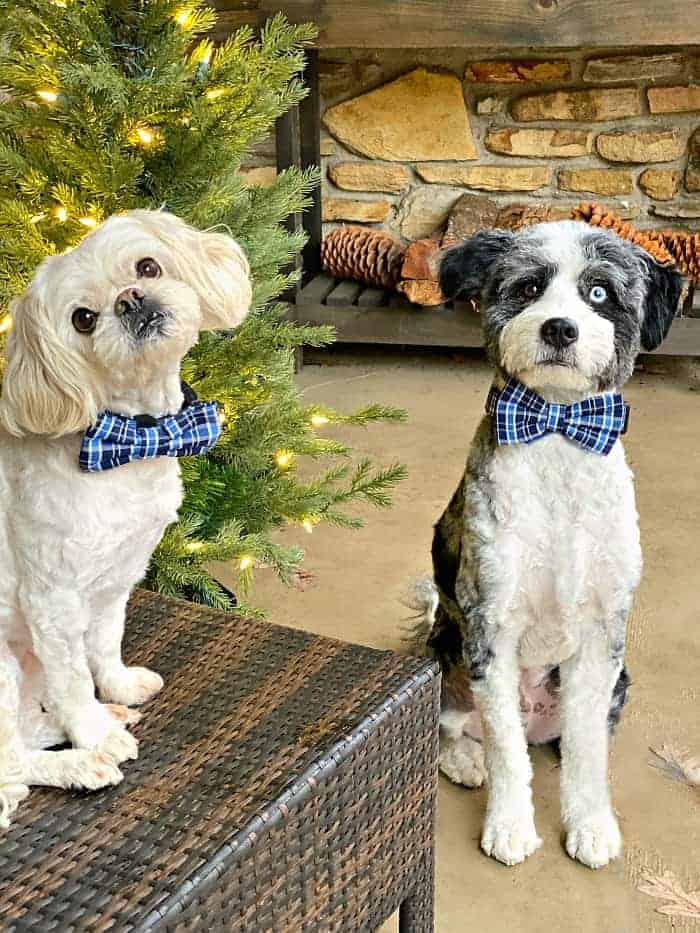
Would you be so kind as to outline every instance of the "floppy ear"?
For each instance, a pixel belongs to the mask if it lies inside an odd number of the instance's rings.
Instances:
[[[467,300],[478,296],[483,289],[490,266],[512,246],[515,236],[508,231],[496,230],[479,232],[461,244],[448,250],[442,258],[439,274],[440,287],[446,298]]]
[[[213,231],[201,231],[187,224],[173,214],[163,211],[133,211],[139,220],[169,247],[178,262],[178,273],[182,280],[198,293],[202,314],[201,330],[229,329],[238,326],[249,312],[252,293],[248,262],[239,244],[229,234]]]
[[[47,309],[39,297],[29,293],[11,305],[13,323],[6,348],[6,363],[0,399],[0,423],[11,434],[17,436],[32,433],[57,437],[84,430],[95,421],[98,409],[89,368],[81,356],[62,342],[55,329]]]
[[[677,313],[682,289],[682,277],[672,267],[659,265],[649,254],[642,250],[642,259],[647,269],[648,279],[644,313],[641,329],[641,345],[644,350],[651,351],[658,347],[665,338]]]

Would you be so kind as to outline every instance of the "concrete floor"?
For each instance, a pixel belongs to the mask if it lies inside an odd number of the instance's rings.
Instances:
[[[635,890],[643,871],[673,871],[687,892],[700,889],[700,792],[653,766],[649,747],[665,744],[700,752],[700,628],[698,622],[700,514],[700,399],[697,372],[691,365],[655,360],[650,371],[637,373],[625,392],[633,411],[625,445],[636,476],[646,570],[631,624],[628,661],[634,683],[631,700],[613,744],[611,762],[614,797],[625,839],[625,856],[609,867],[595,873],[568,859],[560,843],[557,760],[547,748],[534,751],[536,820],[545,846],[522,866],[508,869],[480,854],[478,842],[486,792],[465,790],[440,778],[437,842],[436,933],[472,931],[570,931],[574,933],[634,933],[638,931],[697,930],[700,919],[661,916],[655,909],[666,903]],[[479,358],[338,353],[306,366],[298,379],[309,401],[330,404],[346,411],[374,400],[405,407],[410,415],[407,424],[338,431],[357,451],[383,463],[402,461],[409,467],[409,478],[396,493],[394,509],[385,513],[367,512],[368,526],[358,533],[319,527],[312,536],[288,530],[284,540],[298,539],[307,549],[307,568],[315,574],[315,584],[304,591],[286,589],[264,571],[258,573],[253,599],[276,622],[382,648],[401,648],[401,627],[408,613],[401,603],[409,580],[428,571],[432,527],[460,478],[469,441],[481,414],[490,376],[488,366]]]

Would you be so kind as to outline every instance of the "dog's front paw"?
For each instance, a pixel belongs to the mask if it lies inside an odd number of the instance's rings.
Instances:
[[[102,787],[109,787],[114,784],[118,784],[123,780],[124,776],[119,769],[115,760],[109,753],[100,751],[90,752],[81,749],[74,749],[65,753],[65,759],[61,773],[62,787],[80,790],[98,790]]]
[[[109,713],[116,721],[125,725],[134,725],[140,722],[142,718],[142,714],[137,710],[128,708],[127,706],[115,704],[105,704],[105,707]]]
[[[24,800],[29,794],[29,787],[23,783],[8,783],[4,784],[0,784],[0,830],[9,828],[10,822],[10,818],[17,808],[20,802]]]
[[[493,812],[487,815],[481,841],[481,847],[485,853],[506,865],[512,866],[523,861],[540,847],[542,841],[538,836],[531,813],[518,814]]]
[[[101,678],[99,686],[101,698],[107,701],[125,706],[138,706],[148,701],[162,689],[164,683],[160,675],[143,667],[123,667]]]
[[[126,760],[134,760],[138,758],[138,742],[135,737],[125,729],[117,727],[106,735],[100,743],[98,747],[98,751],[112,757],[117,764],[121,763]]]
[[[67,731],[75,748],[101,752],[111,756],[118,764],[128,759],[138,758],[138,741],[114,717],[107,707],[96,702],[87,710],[82,710],[80,716],[72,718],[67,724]]]
[[[570,857],[593,869],[601,868],[620,855],[622,844],[621,837],[617,821],[612,812],[604,812],[596,815],[583,817],[569,827],[566,837],[566,850]]]

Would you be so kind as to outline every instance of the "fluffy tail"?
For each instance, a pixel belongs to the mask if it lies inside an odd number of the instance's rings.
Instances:
[[[406,604],[414,613],[411,623],[404,628],[405,633],[404,638],[412,653],[423,655],[427,653],[427,641],[434,627],[435,616],[439,601],[438,591],[431,577],[426,577],[413,582],[406,599]]]

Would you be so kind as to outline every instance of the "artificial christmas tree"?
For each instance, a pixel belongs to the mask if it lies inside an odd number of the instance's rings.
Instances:
[[[185,498],[179,522],[170,528],[154,557],[147,581],[151,588],[221,606],[231,605],[206,568],[213,561],[234,561],[244,591],[257,564],[271,565],[287,580],[304,557],[299,547],[279,544],[275,531],[288,524],[309,530],[321,522],[358,526],[344,508],[357,499],[387,506],[389,490],[404,472],[398,465],[375,471],[367,461],[351,467],[344,445],[317,435],[328,423],[400,419],[402,412],[376,405],[348,416],[304,404],[293,383],[293,354],[298,345],[326,345],[333,339],[329,328],[299,328],[282,321],[283,307],[273,302],[290,283],[282,271],[302,245],[300,236],[287,234],[281,221],[304,207],[306,195],[316,180],[292,170],[283,173],[271,189],[244,188],[237,171],[244,153],[268,134],[275,119],[303,96],[304,47],[313,34],[307,26],[291,26],[279,16],[271,20],[258,38],[243,28],[217,49],[204,37],[215,23],[215,12],[197,0],[0,0],[0,82],[3,96],[0,129],[0,332],[10,327],[9,300],[24,288],[39,260],[72,246],[111,214],[136,207],[165,208],[201,228],[223,226],[246,248],[255,285],[254,310],[237,334],[206,334],[184,363],[183,375],[202,398],[220,400],[228,420],[224,436],[210,456],[184,461]],[[340,458],[317,478],[301,481],[296,468],[300,458]]]

